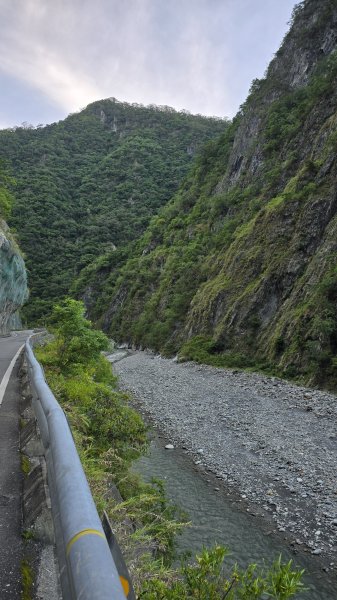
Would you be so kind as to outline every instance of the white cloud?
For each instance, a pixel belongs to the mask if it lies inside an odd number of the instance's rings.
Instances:
[[[14,75],[22,81],[26,81],[30,86],[34,86],[65,110],[72,110],[97,98],[99,94],[99,88],[92,79],[90,75],[77,70],[68,58],[63,45],[58,45],[58,40],[51,27],[53,20],[40,0],[25,0],[21,3],[13,2],[12,9],[8,16],[10,23],[2,33],[0,41],[0,68],[8,74]],[[51,29],[48,36],[48,26]],[[76,47],[75,35],[73,41]]]
[[[208,114],[233,114],[243,99],[250,82],[268,62],[268,49],[275,45],[269,52],[275,51],[285,28],[285,22],[296,0],[255,0],[253,11],[249,0],[102,0],[0,0],[0,17],[2,24],[2,34],[0,40],[0,71],[11,75],[37,89],[62,110],[72,112],[99,98],[112,96],[131,102],[166,104]],[[262,31],[274,26],[264,46]],[[251,55],[255,43],[256,57]],[[277,22],[272,20],[277,13]]]

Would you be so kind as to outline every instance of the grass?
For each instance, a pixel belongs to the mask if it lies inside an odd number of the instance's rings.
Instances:
[[[32,566],[27,558],[24,558],[21,563],[22,588],[22,600],[33,600],[33,590],[34,578]]]
[[[21,469],[25,477],[27,477],[30,472],[31,468],[30,461],[28,457],[25,454],[21,453]]]

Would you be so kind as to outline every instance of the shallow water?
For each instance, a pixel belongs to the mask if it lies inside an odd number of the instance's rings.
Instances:
[[[232,562],[238,562],[242,567],[251,562],[260,562],[264,557],[268,565],[281,554],[284,560],[292,559],[295,565],[306,570],[304,582],[309,590],[296,596],[297,599],[328,600],[337,599],[336,581],[331,581],[328,573],[323,572],[320,565],[311,557],[290,552],[281,539],[264,529],[255,517],[239,509],[236,504],[221,491],[215,491],[215,487],[222,487],[211,475],[209,483],[194,466],[191,460],[180,451],[174,450],[166,450],[158,437],[154,436],[151,442],[150,453],[136,462],[133,469],[149,482],[153,476],[165,482],[167,496],[188,513],[188,517],[193,523],[192,527],[187,529],[176,539],[179,550],[197,552],[204,546],[211,546],[217,543],[230,547]]]

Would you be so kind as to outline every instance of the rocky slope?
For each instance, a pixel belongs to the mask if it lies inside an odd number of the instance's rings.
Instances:
[[[6,334],[13,328],[20,326],[20,320],[17,312],[28,297],[27,280],[26,271],[24,261],[9,231],[8,227],[4,221],[0,220],[0,335]]]
[[[337,234],[337,200],[335,183],[337,174],[337,4],[336,0],[306,0],[295,9],[291,28],[262,80],[254,80],[249,96],[231,125],[218,140],[208,145],[172,201],[155,217],[127,263],[118,269],[108,262],[90,275],[98,303],[92,313],[112,335],[127,341],[171,353],[180,350],[183,356],[219,365],[232,364],[270,369],[287,376],[301,376],[304,381],[335,388],[337,384],[335,353],[337,348]]]

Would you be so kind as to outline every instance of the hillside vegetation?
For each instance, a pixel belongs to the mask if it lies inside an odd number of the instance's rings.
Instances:
[[[254,81],[248,98],[231,124],[218,139],[207,144],[172,200],[153,219],[124,266],[108,259],[90,267],[83,273],[74,290],[85,298],[89,290],[95,290],[91,298],[91,315],[112,335],[118,339],[171,354],[179,351],[181,356],[214,364],[266,369],[290,377],[301,377],[304,381],[333,388],[337,385],[337,363],[335,356],[337,345],[337,201],[335,184],[337,172],[336,152],[337,148],[337,4],[336,0],[308,0],[295,8],[291,28],[262,80]]]
[[[16,199],[9,224],[16,229],[21,247],[26,257],[32,299],[26,309],[26,316],[33,322],[48,311],[53,303],[66,295],[73,280],[82,268],[101,255],[114,254],[116,246],[124,257],[123,248],[142,234],[151,218],[170,198],[177,189],[199,146],[222,131],[226,125],[225,121],[176,112],[168,107],[146,107],[122,103],[112,98],[93,103],[79,113],[71,115],[64,121],[35,129],[28,126],[0,131],[0,154],[11,166],[16,181],[15,192]]]

